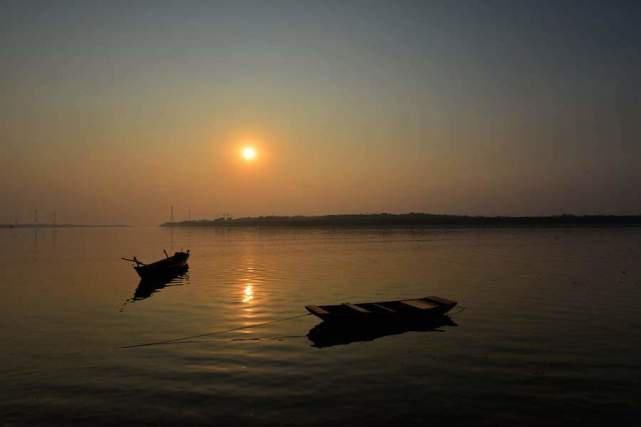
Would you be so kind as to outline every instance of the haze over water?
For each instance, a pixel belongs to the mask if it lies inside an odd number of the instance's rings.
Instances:
[[[167,220],[169,205],[176,205],[176,217],[211,218],[227,213],[235,216],[389,212],[422,212],[481,215],[640,214],[641,139],[641,4],[636,1],[369,1],[166,1],[122,3],[60,0],[55,2],[5,1],[0,8],[0,182],[0,223],[30,222],[37,207],[43,220],[56,211],[59,222],[93,224],[101,223],[156,224]],[[248,144],[258,153],[253,162],[244,162],[239,153]]]
[[[632,426],[641,419],[640,398],[641,319],[637,305],[641,294],[641,230],[634,228],[590,229],[426,229],[422,230],[314,229],[169,229],[153,227],[113,229],[1,230],[0,249],[2,327],[0,331],[0,381],[4,395],[0,407],[3,424],[158,424],[351,425],[380,424],[415,425],[450,421],[490,425],[563,425],[586,422],[596,424],[614,420]],[[457,326],[444,326],[435,332],[414,332],[316,349],[305,334],[320,321],[311,316],[173,344],[125,349],[119,347],[230,329],[302,314],[304,304],[370,301],[436,295],[457,300],[464,309],[451,315]],[[160,248],[192,248],[190,275],[144,299],[129,301],[139,283],[134,270],[118,257],[135,255],[145,261],[159,258]]]

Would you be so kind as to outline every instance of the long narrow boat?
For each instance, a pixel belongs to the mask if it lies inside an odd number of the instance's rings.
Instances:
[[[433,318],[443,315],[456,306],[457,302],[434,296],[422,298],[353,304],[349,303],[334,305],[310,305],[304,306],[310,313],[326,321],[339,322],[405,321]]]
[[[146,264],[140,261],[135,257],[133,259],[121,258],[124,260],[134,263],[134,269],[142,279],[152,279],[165,277],[186,271],[188,267],[187,261],[190,255],[190,251],[188,250],[185,252],[175,252],[175,255],[169,256],[165,250],[165,254],[166,258],[149,264]]]

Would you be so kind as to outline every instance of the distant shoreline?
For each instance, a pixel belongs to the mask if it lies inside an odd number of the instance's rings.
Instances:
[[[423,213],[391,214],[381,214],[325,215],[321,216],[266,216],[254,217],[206,219],[163,223],[160,227],[406,227],[527,227],[590,226],[594,227],[627,226],[641,226],[641,215],[569,215],[547,216],[523,216],[519,217],[501,216],[490,217],[483,216],[444,215]]]

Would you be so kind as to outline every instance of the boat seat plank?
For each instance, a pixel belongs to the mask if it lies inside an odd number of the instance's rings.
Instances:
[[[456,305],[456,302],[443,298],[435,296],[430,296],[425,298],[428,300],[434,302],[438,304],[452,306]]]
[[[316,315],[320,315],[320,316],[329,314],[329,312],[318,306],[314,305],[309,305],[305,307],[308,309],[308,310]]]
[[[402,300],[404,301],[400,301],[400,303],[405,305],[410,306],[416,309],[424,310],[428,310],[433,309],[439,307],[439,305],[438,304],[427,301],[421,300]]]
[[[370,311],[362,307],[349,303],[348,303],[343,304],[343,305],[353,310],[357,311],[361,313],[367,314],[371,313]]]
[[[393,309],[386,306],[380,304],[374,303],[373,306],[374,306],[381,309],[391,313],[395,313],[397,311]]]

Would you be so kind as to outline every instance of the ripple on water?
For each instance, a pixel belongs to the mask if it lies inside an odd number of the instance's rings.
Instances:
[[[12,244],[1,246],[5,274],[21,286],[4,286],[0,307],[10,328],[1,328],[0,378],[6,398],[0,405],[9,422],[39,424],[52,419],[95,424],[109,422],[222,424],[363,424],[364,420],[403,425],[465,420],[493,425],[622,421],[641,420],[637,390],[641,387],[641,320],[636,302],[641,297],[640,230],[177,230],[132,228],[112,234],[89,230],[61,231],[55,243],[42,234],[36,248],[30,235],[17,233]],[[320,321],[311,316],[280,323],[259,324],[304,313],[304,304],[401,298],[434,294],[458,300],[465,310],[452,316],[458,325],[442,327],[439,332],[413,332],[318,349],[305,336]],[[192,248],[191,269],[181,286],[162,287],[143,300],[122,304],[134,294],[138,282],[130,268],[117,260],[127,254],[153,254],[172,245]],[[246,327],[219,335],[194,337],[178,343],[123,349],[124,345],[168,340]]]

